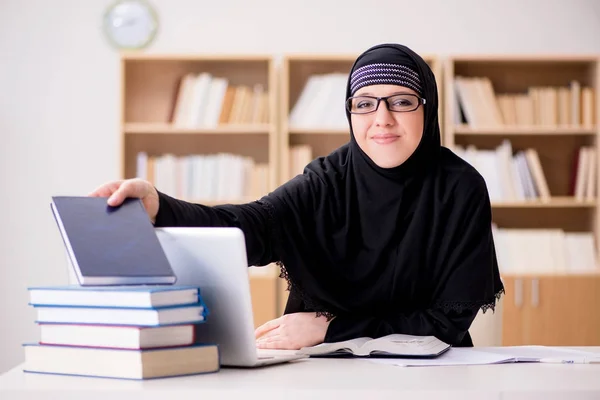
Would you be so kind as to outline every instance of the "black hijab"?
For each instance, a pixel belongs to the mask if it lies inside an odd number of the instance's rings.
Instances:
[[[421,94],[425,99],[423,136],[415,152],[400,166],[389,169],[380,168],[362,151],[356,141],[350,124],[350,142],[326,156],[318,158],[305,167],[305,171],[263,199],[273,214],[273,242],[285,277],[290,284],[291,291],[286,312],[313,311],[329,317],[346,315],[383,316],[396,313],[435,308],[447,312],[493,308],[502,290],[491,233],[491,214],[489,200],[482,177],[469,165],[440,145],[437,86],[433,72],[423,59],[407,47],[395,44],[382,44],[369,49],[355,61],[349,76],[346,97],[352,95],[350,77],[359,67],[380,63],[388,63],[406,66],[418,74]]]

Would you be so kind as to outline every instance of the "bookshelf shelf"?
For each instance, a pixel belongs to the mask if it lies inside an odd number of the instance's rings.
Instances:
[[[527,272],[519,273],[513,272],[503,273],[501,277],[505,278],[535,279],[543,278],[554,278],[559,279],[565,277],[577,277],[584,278],[588,277],[593,278],[600,278],[600,271],[596,272],[579,272],[581,273],[573,272],[541,272],[535,273]]]
[[[324,128],[313,127],[309,128],[290,128],[289,135],[349,135],[348,129]]]
[[[233,124],[223,125],[212,128],[184,128],[175,126],[169,123],[129,123],[124,126],[124,132],[128,134],[194,134],[198,135],[205,134],[209,135],[220,134],[248,134],[252,135],[259,134],[269,134],[273,128],[267,124],[259,124],[255,125],[245,124]]]
[[[491,127],[485,128],[481,127],[475,128],[471,128],[467,125],[457,125],[454,129],[454,135],[484,135],[507,136],[516,135],[514,136],[525,135],[539,135],[543,136],[550,135],[564,136],[575,135],[579,136],[592,135],[590,136],[596,135],[597,131],[595,128],[567,127],[549,127],[527,126],[511,126]]]
[[[578,200],[572,197],[567,197],[553,196],[550,200],[546,201],[539,200],[519,201],[515,201],[511,202],[507,201],[494,202],[491,204],[493,208],[504,208],[508,209],[513,208],[580,208],[596,208],[596,199],[587,200]]]

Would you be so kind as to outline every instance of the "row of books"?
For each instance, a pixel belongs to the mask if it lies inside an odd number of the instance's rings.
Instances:
[[[471,127],[523,126],[528,127],[541,126],[549,128],[556,127],[575,127],[592,128],[596,122],[595,117],[595,97],[592,87],[584,86],[578,81],[572,80],[569,86],[531,86],[523,93],[496,93],[490,79],[486,77],[472,77],[456,76],[454,80],[456,103],[454,118],[456,125],[464,122]]]
[[[227,78],[216,76],[206,72],[196,74],[187,74],[181,79],[173,108],[171,122],[175,127],[186,128],[214,128],[223,124],[260,124],[269,122],[269,98],[268,91],[263,84],[245,85],[232,85]]]
[[[348,123],[345,111],[345,97],[347,81],[348,77],[347,73],[328,73],[324,74],[315,74],[310,76],[291,109],[289,117],[289,129],[304,129],[315,127],[333,129],[348,129]]]
[[[496,149],[477,149],[474,145],[464,146],[455,146],[454,152],[475,167],[484,178],[488,189],[491,201],[516,201],[535,200],[550,201],[551,194],[537,149],[530,148],[514,152],[510,140],[505,139]],[[569,195],[580,201],[594,199],[597,194],[597,150],[590,146],[582,146],[578,150],[574,164],[573,178]]]
[[[499,267],[502,273],[510,274],[537,273],[564,274],[600,273],[594,241],[594,235],[590,232],[566,232],[560,229],[534,229],[500,228],[493,223],[493,233]]]
[[[302,145],[296,145],[290,146],[290,155],[289,159],[290,177],[293,177],[297,175],[302,174],[306,165],[310,163],[313,159],[313,155],[312,146],[304,144]]]
[[[250,157],[228,153],[198,155],[176,156],[172,154],[165,154],[158,156],[150,155],[145,152],[139,152],[137,156],[137,166],[136,175],[153,183],[158,189],[167,194],[179,198],[190,199],[196,201],[238,201],[244,199],[256,199],[268,193],[269,187],[269,168],[268,164],[256,162]]]
[[[29,288],[29,304],[35,308],[40,332],[40,342],[24,344],[25,372],[127,379],[146,379],[216,372],[220,369],[219,349],[216,344],[195,342],[195,329],[201,329],[209,314],[203,301],[198,287],[180,286],[87,286],[69,285],[65,286],[35,287]]]

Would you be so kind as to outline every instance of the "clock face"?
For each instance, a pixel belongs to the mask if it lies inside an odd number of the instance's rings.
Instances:
[[[110,41],[117,47],[123,49],[139,49],[148,45],[153,39],[157,29],[158,24],[156,14],[149,4],[142,0],[119,0],[108,9],[104,17],[104,29]]]

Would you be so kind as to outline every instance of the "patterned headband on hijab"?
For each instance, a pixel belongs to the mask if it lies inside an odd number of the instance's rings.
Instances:
[[[353,96],[357,90],[365,86],[381,84],[389,84],[403,86],[411,89],[418,93],[422,97],[426,89],[423,81],[424,77],[420,75],[420,70],[417,65],[416,59],[410,54],[410,50],[391,45],[379,45],[371,48],[361,55],[356,61],[351,72],[349,86],[349,95]]]
[[[393,84],[407,87],[422,95],[422,89],[420,80],[416,71],[408,66],[392,63],[371,63],[363,66],[352,72],[350,86],[352,96],[359,89],[365,86],[380,84]]]

